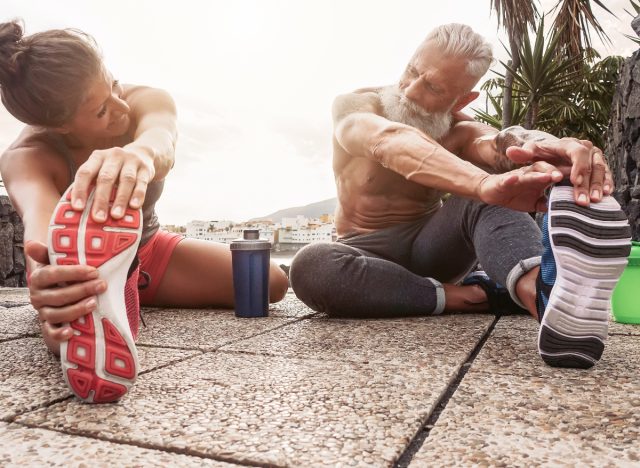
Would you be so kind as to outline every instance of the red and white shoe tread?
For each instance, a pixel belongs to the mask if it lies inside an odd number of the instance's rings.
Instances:
[[[70,204],[70,188],[63,196],[54,211],[49,228],[49,255],[51,264],[66,265],[86,264],[97,267],[108,284],[107,291],[97,297],[98,306],[93,312],[70,323],[75,335],[68,341],[61,344],[61,362],[65,380],[76,395],[83,400],[97,403],[114,401],[125,395],[137,378],[138,368],[137,352],[127,318],[124,299],[124,285],[129,267],[134,258],[141,235],[142,227],[141,210],[126,209],[124,217],[118,220],[109,217],[105,223],[97,223],[90,217],[88,208],[82,212],[73,210]],[[86,204],[90,208],[93,197],[93,191]],[[116,196],[113,191],[111,200]]]

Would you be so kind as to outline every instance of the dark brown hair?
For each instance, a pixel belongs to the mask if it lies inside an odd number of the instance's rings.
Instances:
[[[102,70],[102,57],[95,41],[91,36],[81,31],[72,29],[62,29],[50,30],[25,36],[22,22],[18,20],[0,24],[0,91],[2,103],[11,114],[19,120],[27,124],[49,127],[58,127],[69,121],[84,98],[84,94],[91,80],[98,76]]]

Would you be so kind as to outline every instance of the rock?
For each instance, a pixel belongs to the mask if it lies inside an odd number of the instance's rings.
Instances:
[[[631,24],[632,27],[638,36],[640,36],[640,15],[639,15],[635,17]]]
[[[11,287],[22,287],[26,286],[26,281],[25,274],[26,266],[23,249],[24,229],[22,221],[12,206],[8,196],[2,195],[0,198],[0,286]]]
[[[13,256],[13,242],[14,230],[13,225],[7,222],[2,222],[0,225],[0,278],[5,279],[12,273],[14,265]]]
[[[21,244],[19,245],[14,245],[13,250],[13,256],[14,272],[20,274],[26,271],[24,252]]]
[[[632,56],[625,61],[621,70],[618,84],[612,105],[612,110],[605,150],[616,186],[614,195],[627,215],[632,229],[632,236],[635,241],[640,240],[640,74],[640,51],[636,51]],[[640,36],[640,14],[631,24]]]
[[[11,223],[14,227],[14,241],[17,243],[22,244],[24,239],[24,226],[20,218],[16,213],[12,213],[14,214],[10,217]]]
[[[14,275],[7,278],[6,278],[2,281],[2,285],[5,287],[21,287],[25,285],[20,283],[22,282],[21,281],[19,276]]]

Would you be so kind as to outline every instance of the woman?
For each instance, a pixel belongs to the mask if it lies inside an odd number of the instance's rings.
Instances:
[[[136,308],[137,257],[141,274],[140,304],[180,307],[233,307],[231,255],[227,245],[189,239],[161,230],[153,208],[162,191],[163,181],[174,164],[176,137],[176,111],[172,98],[164,91],[142,86],[122,85],[106,70],[94,39],[78,30],[51,30],[24,37],[20,22],[0,23],[0,81],[2,102],[9,112],[27,125],[0,160],[0,172],[12,202],[23,220],[31,302],[39,315],[44,340],[51,352],[61,353],[64,375],[76,395],[87,401],[111,401],[125,394],[137,376],[137,360],[133,339],[137,334],[138,313],[128,310],[128,322],[124,313],[125,281]],[[283,271],[272,262],[270,269],[270,302],[282,300],[289,284]],[[102,248],[101,240],[122,244],[122,256],[113,247],[103,250],[101,261],[93,261],[83,249]],[[100,233],[83,243],[80,238],[89,232]],[[49,227],[52,212],[55,219]]]

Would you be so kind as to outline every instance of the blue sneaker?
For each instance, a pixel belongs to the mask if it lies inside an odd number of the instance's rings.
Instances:
[[[598,362],[603,352],[607,335],[611,295],[626,265],[631,246],[631,231],[627,218],[614,198],[606,195],[601,202],[591,204],[587,209],[574,203],[573,186],[564,182],[553,187],[550,192],[548,213],[544,217],[542,230],[544,251],[542,256],[540,272],[537,279],[537,295],[536,302],[540,326],[538,344],[540,356],[548,365],[556,367],[589,368]]]
[[[462,285],[478,285],[483,289],[487,297],[489,303],[490,311],[497,315],[527,314],[528,312],[516,304],[511,297],[507,289],[503,286],[495,282],[483,271],[474,271],[463,280]]]

